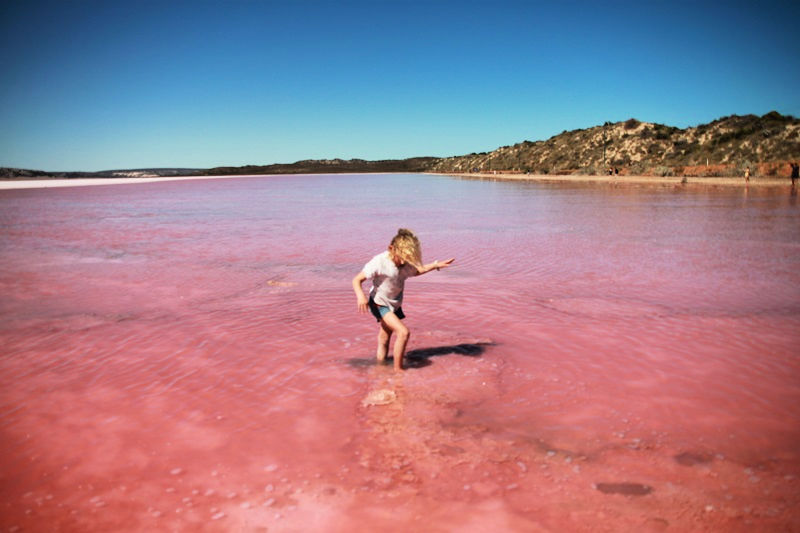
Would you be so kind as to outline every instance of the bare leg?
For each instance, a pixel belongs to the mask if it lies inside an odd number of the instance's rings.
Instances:
[[[385,359],[388,351],[390,340],[392,334],[392,330],[386,326],[383,322],[381,322],[379,331],[378,336],[378,340],[376,357],[379,362],[383,362]]]
[[[396,334],[396,338],[393,351],[394,357],[394,366],[395,370],[403,370],[403,359],[407,343],[410,336],[409,330],[393,312],[385,314],[381,322],[382,326],[388,328],[391,332]]]

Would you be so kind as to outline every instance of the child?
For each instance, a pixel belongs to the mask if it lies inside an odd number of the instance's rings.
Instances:
[[[427,265],[422,265],[420,242],[414,233],[409,230],[401,228],[388,246],[388,250],[373,257],[353,279],[352,283],[357,299],[358,310],[362,313],[369,309],[380,324],[377,349],[377,358],[381,363],[386,357],[392,333],[397,335],[394,347],[394,370],[402,370],[404,353],[410,334],[408,329],[401,321],[405,316],[401,307],[405,279],[449,266],[455,260],[452,258],[442,262],[436,261]],[[365,279],[370,279],[374,282],[368,300],[363,291],[362,284]]]

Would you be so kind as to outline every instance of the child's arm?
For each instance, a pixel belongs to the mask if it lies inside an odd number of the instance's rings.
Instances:
[[[364,313],[367,311],[367,305],[368,303],[362,287],[362,283],[367,279],[365,274],[362,270],[353,278],[352,283],[353,288],[357,298],[357,304],[359,312]]]
[[[450,266],[454,262],[454,258],[451,258],[444,261],[435,261],[426,265],[423,265],[422,269],[418,271],[417,275],[421,275],[429,272],[433,270],[438,270]]]

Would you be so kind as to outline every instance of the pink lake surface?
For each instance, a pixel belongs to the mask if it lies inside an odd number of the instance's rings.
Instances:
[[[0,433],[0,529],[7,531],[799,531],[800,518],[800,205],[785,189],[578,186],[462,180],[417,174],[269,177],[54,189],[0,191]],[[404,308],[411,333],[406,373],[374,364],[375,320],[359,314],[349,281],[373,255],[383,250],[399,226],[418,232],[426,261],[456,256],[454,267],[407,282]],[[377,391],[391,402],[373,406],[365,399]]]

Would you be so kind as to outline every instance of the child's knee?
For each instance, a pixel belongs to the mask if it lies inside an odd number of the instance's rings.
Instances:
[[[397,332],[398,338],[403,338],[401,339],[408,340],[410,337],[410,330],[404,326],[400,327],[402,328],[398,328]]]

